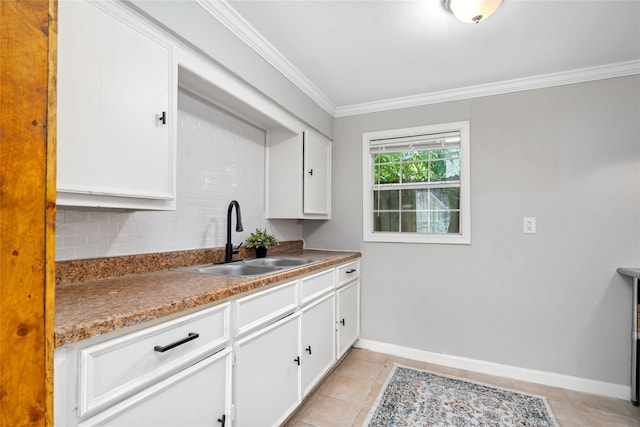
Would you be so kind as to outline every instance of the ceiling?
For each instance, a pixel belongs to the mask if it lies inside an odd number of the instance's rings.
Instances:
[[[529,84],[548,85],[570,83],[574,81],[640,73],[640,0],[505,0],[495,14],[478,24],[463,24],[445,9],[440,0],[322,0],[229,0],[225,2],[228,15],[235,15],[231,29],[330,113],[371,105],[425,99],[435,96],[482,89],[499,88],[504,92]]]

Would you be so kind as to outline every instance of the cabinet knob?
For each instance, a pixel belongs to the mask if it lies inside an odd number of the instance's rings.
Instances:
[[[299,356],[295,358],[294,361],[295,362],[296,362],[299,367],[300,365],[300,358]]]
[[[227,416],[223,414],[222,417],[217,419],[218,422],[221,423],[221,427],[225,427],[226,417]]]
[[[166,125],[166,112],[164,111],[162,111],[162,114],[158,116],[158,119],[161,123]]]
[[[313,176],[313,169],[310,169],[308,172],[309,175],[312,176]]]
[[[305,347],[305,352],[306,350],[309,354],[310,356],[312,353],[310,344],[306,349]]]
[[[345,324],[345,319],[343,318],[340,322],[344,327]]]

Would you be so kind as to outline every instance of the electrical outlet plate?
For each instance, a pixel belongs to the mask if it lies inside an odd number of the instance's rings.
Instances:
[[[536,232],[536,218],[534,217],[524,217],[524,233],[529,234],[535,234]]]

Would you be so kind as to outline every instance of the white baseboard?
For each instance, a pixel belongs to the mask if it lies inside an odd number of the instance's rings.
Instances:
[[[360,348],[410,359],[492,375],[504,377],[587,393],[626,400],[630,400],[630,393],[631,387],[623,385],[543,371],[535,370],[485,361],[431,352],[361,338],[354,346]]]

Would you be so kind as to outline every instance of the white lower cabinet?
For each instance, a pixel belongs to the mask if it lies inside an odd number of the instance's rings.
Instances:
[[[231,426],[227,421],[231,412],[231,369],[232,349],[226,349],[209,357],[126,400],[79,424],[79,427],[107,426],[128,427],[150,426],[159,427],[180,427]]]
[[[281,425],[359,336],[359,265],[356,261],[309,275],[208,308],[126,334],[120,332],[94,338],[57,349],[54,355],[54,393],[55,425],[61,427],[118,426],[171,426],[264,427]]]
[[[77,352],[78,365],[78,416],[85,418],[111,406],[157,382],[161,379],[211,355],[225,346],[229,340],[229,320],[230,304],[226,303],[136,332],[95,344],[79,348]]]
[[[290,314],[294,312],[298,308],[297,297],[298,281],[278,285],[269,289],[236,299],[233,303],[235,323],[235,337],[239,337],[243,336]]]
[[[76,343],[56,350],[54,354],[54,407],[55,425],[60,427],[91,426],[215,426],[218,419],[228,418],[232,408],[232,349],[230,345],[230,303],[227,302],[125,334],[115,333]]]
[[[333,365],[336,360],[335,343],[335,300],[334,293],[330,293],[318,301],[302,309],[301,318],[301,372],[302,392],[305,397]]]
[[[358,338],[360,329],[359,312],[359,281],[357,280],[341,288],[336,291],[337,307],[337,327],[338,359],[353,345]]]
[[[283,421],[300,402],[299,383],[299,314],[293,314],[251,335],[236,342],[235,346],[236,426],[249,427],[263,427],[277,425]]]

